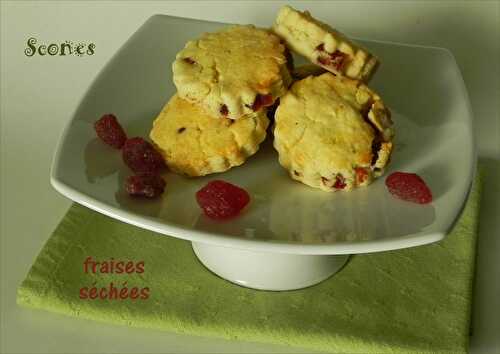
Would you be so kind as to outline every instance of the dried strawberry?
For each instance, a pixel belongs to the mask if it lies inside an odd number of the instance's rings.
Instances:
[[[163,158],[160,154],[150,143],[139,137],[135,137],[127,140],[123,146],[122,153],[123,159],[126,165],[136,173],[157,173],[165,166]]]
[[[271,94],[261,95],[263,94],[257,94],[255,99],[252,105],[252,109],[253,111],[257,111],[261,109],[263,107],[269,106],[273,104],[273,98]]]
[[[158,175],[154,174],[140,174],[136,175],[130,176],[125,180],[125,188],[128,194],[132,196],[136,196],[149,198],[153,198],[158,196],[162,194],[164,190],[166,184],[162,177]]]
[[[220,180],[216,180],[210,182],[196,193],[196,198],[199,205],[207,216],[214,219],[226,219],[234,217],[239,214],[242,209],[250,202],[250,195],[243,189],[230,183]]]
[[[385,183],[390,193],[399,198],[408,201],[420,204],[426,204],[432,202],[432,193],[422,178],[416,174],[412,173],[395,172],[386,178]]]
[[[104,114],[100,119],[95,122],[94,127],[98,137],[107,144],[117,149],[122,148],[127,138],[126,134],[116,118],[113,114]]]
[[[368,173],[367,169],[360,167],[356,167],[355,170],[357,183],[360,184],[364,182],[368,177]]]
[[[345,178],[340,174],[338,174],[335,181],[334,188],[339,189],[344,189],[346,186],[345,182]]]
[[[319,56],[317,59],[318,62],[323,65],[328,66],[330,63],[330,58],[328,57],[323,56]]]
[[[229,112],[227,105],[223,104],[220,107],[219,111],[222,115],[226,116],[230,113]]]
[[[329,53],[325,52],[319,56],[318,55],[317,61],[321,64],[325,66],[330,66],[337,70],[340,70],[343,66],[346,58],[346,54],[341,52],[337,50],[332,53]]]
[[[189,64],[195,64],[196,62],[196,61],[189,57],[185,57],[187,58],[183,58],[183,61]]]
[[[335,180],[324,177],[321,177],[321,180],[324,185],[329,188],[342,189],[346,188],[345,178],[341,175],[343,174],[338,174],[335,176]]]
[[[346,54],[343,53],[337,50],[329,55],[331,60],[330,65],[332,65],[336,70],[340,70],[342,67],[346,58]]]

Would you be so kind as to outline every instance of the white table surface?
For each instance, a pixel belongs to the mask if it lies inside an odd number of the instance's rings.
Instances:
[[[91,82],[101,68],[132,33],[150,16],[157,13],[227,22],[250,23],[269,26],[282,2],[159,2],[93,2],[39,2],[1,1],[1,87],[0,110],[1,136],[0,142],[1,198],[1,353],[99,353],[103,352],[144,353],[176,352],[191,353],[201,352],[290,353],[307,352],[297,348],[178,335],[167,332],[121,327],[20,308],[15,303],[16,290],[43,245],[71,203],[52,189],[49,183],[49,168],[55,145],[63,127]],[[479,156],[486,173],[481,208],[477,266],[473,310],[472,353],[500,353],[500,215],[499,211],[500,181],[500,121],[499,117],[500,77],[500,1],[455,2],[451,1],[412,2],[291,2],[292,6],[308,8],[315,14],[351,35],[366,38],[447,47],[456,57],[468,88],[474,113]],[[79,57],[25,56],[26,40],[32,36],[45,43],[72,41],[92,42],[96,44],[95,55]]]

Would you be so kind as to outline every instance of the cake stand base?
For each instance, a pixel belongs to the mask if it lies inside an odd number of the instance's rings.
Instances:
[[[348,259],[350,255],[299,255],[279,253],[258,252],[212,245],[203,243],[192,242],[193,251],[204,266],[217,275],[235,284],[245,287],[262,290],[282,291],[299,289],[311,286],[321,282],[336,273],[342,268]]]

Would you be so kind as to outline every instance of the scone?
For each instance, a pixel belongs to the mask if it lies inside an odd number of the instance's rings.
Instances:
[[[262,111],[264,107],[272,105],[277,98],[284,94],[291,81],[290,74],[287,68],[286,48],[281,42],[279,38],[270,31],[257,28],[251,25],[236,25],[214,33],[207,33],[197,40],[189,41],[184,48],[177,55],[173,65],[173,79],[180,97],[189,101],[200,105],[213,117],[236,119]]]
[[[280,10],[273,26],[273,31],[284,40],[291,49],[307,58],[312,62],[337,75],[342,75],[367,82],[378,66],[378,59],[363,48],[349,39],[343,34],[324,23],[313,18],[308,11],[302,12],[298,11],[289,6],[284,6]]]
[[[243,119],[236,120],[215,118],[209,115],[196,105],[180,98],[178,95],[174,95],[163,109],[154,122],[150,137],[164,158],[169,168],[174,172],[189,176],[201,176],[213,173],[226,171],[232,167],[243,164],[248,157],[257,152],[259,145],[266,137],[266,131],[269,121],[264,111],[260,111]]]
[[[292,178],[310,186],[327,191],[348,190],[371,183],[374,178],[382,174],[384,166],[388,163],[392,148],[393,129],[389,111],[384,105],[380,97],[361,82],[327,73],[317,76],[310,76],[293,84],[287,94],[280,99],[280,104],[275,114],[274,147],[278,151],[280,164],[287,169]]]
[[[292,82],[303,79],[309,76],[317,76],[322,74],[326,72],[323,68],[313,64],[304,64],[297,66],[291,66],[290,70],[292,78]],[[267,109],[267,117],[270,119],[271,123],[274,122],[274,115],[279,104],[279,99],[277,99],[274,104]]]

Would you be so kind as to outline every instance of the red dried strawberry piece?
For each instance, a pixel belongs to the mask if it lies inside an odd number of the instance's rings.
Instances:
[[[318,62],[323,65],[328,66],[330,63],[330,58],[328,57],[323,56],[319,56],[317,59]]]
[[[426,204],[432,202],[432,193],[422,178],[416,174],[412,173],[396,172],[387,177],[385,183],[390,193],[399,198],[408,201],[420,204]]]
[[[252,109],[253,111],[257,111],[261,109],[263,107],[269,106],[273,104],[273,98],[271,94],[262,95],[258,93],[252,105]]]
[[[341,52],[337,50],[332,53],[323,52],[326,54],[321,54],[317,59],[317,61],[321,64],[325,66],[330,66],[337,70],[340,70],[343,66],[346,58],[346,54]]]
[[[226,116],[230,113],[229,112],[227,105],[223,104],[220,107],[219,111],[222,115]]]
[[[166,184],[162,177],[158,175],[154,174],[140,174],[138,175],[129,176],[125,182],[125,188],[128,194],[132,196],[136,196],[150,198],[154,198],[162,194],[164,190]]]
[[[346,58],[346,54],[343,53],[337,50],[329,55],[331,60],[330,65],[332,65],[335,69],[340,70],[342,67]]]
[[[95,122],[94,127],[98,137],[107,144],[117,149],[122,148],[127,138],[126,134],[116,118],[113,114],[104,114],[100,119]]]
[[[368,177],[368,173],[367,169],[360,167],[356,167],[355,170],[357,183],[360,184],[364,182]]]
[[[220,180],[216,180],[210,182],[196,193],[196,198],[199,205],[208,217],[221,220],[231,218],[237,216],[240,212],[250,201],[250,195],[243,189],[230,183]]]
[[[128,139],[123,146],[123,150],[122,154],[125,164],[136,173],[157,173],[165,166],[163,158],[160,154],[150,143],[139,137],[133,137],[135,138]]]
[[[342,189],[346,187],[345,180],[345,178],[340,174],[339,173],[336,177],[336,182],[335,180],[334,188],[338,189]]]
[[[187,58],[183,58],[183,61],[189,64],[195,64],[196,62],[196,61],[189,57],[185,57]]]

